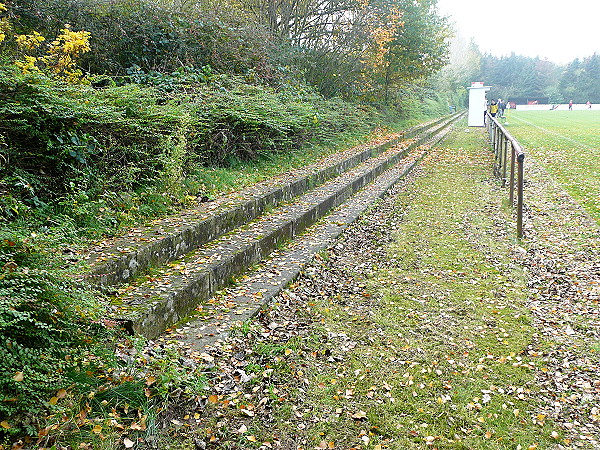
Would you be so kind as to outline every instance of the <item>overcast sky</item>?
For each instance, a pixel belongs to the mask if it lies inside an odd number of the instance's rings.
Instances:
[[[499,56],[508,55],[512,52],[521,55],[546,59],[558,63],[565,63],[600,52],[600,28],[597,22],[600,18],[600,0],[570,0],[566,1],[550,0],[501,0],[489,1],[459,0],[438,0],[438,7],[442,15],[451,16],[450,21],[455,23],[455,28],[461,36],[469,41],[472,37],[482,52]]]

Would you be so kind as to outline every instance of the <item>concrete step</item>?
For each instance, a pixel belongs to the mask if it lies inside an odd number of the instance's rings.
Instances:
[[[381,142],[362,145],[331,156],[316,164],[290,172],[207,203],[202,203],[173,217],[168,217],[131,230],[127,234],[99,243],[82,256],[82,269],[78,279],[83,282],[89,282],[106,289],[127,282],[144,273],[151,267],[157,267],[172,261],[257,217],[265,211],[302,194],[334,177],[383,152],[401,141],[413,138],[445,123],[449,118],[442,118],[415,127]]]
[[[253,269],[247,272],[233,285],[221,291],[207,302],[203,302],[189,318],[169,331],[166,339],[174,339],[195,350],[200,351],[220,340],[225,340],[231,332],[241,328],[243,323],[253,317],[296,277],[315,254],[333,244],[338,236],[353,222],[401,179],[409,173],[429,151],[429,147],[433,147],[445,137],[449,129],[447,128],[434,136],[424,145],[417,149],[396,165],[377,178],[374,182],[320,220],[282,248],[275,250],[272,254]]]
[[[397,143],[383,152],[357,165],[338,176],[301,195],[292,202],[280,204],[261,216],[216,238],[184,256],[119,289],[119,294],[112,299],[112,315],[129,326],[133,331],[148,337],[156,337],[169,327],[191,314],[199,305],[228,284],[232,278],[240,275],[250,266],[268,256],[274,249],[298,235],[354,195],[362,188],[380,177],[387,179],[390,175],[382,176],[390,167],[394,167],[410,152],[417,152],[420,145],[441,134],[452,121],[455,117],[429,127],[415,138]],[[367,202],[365,208],[371,203]]]

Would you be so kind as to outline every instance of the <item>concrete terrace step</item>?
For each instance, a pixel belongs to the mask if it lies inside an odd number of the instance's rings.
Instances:
[[[395,145],[403,139],[408,139],[446,122],[447,117],[414,127],[383,142],[361,145],[331,156],[316,164],[287,173],[208,203],[201,203],[195,208],[183,211],[175,217],[169,217],[131,230],[125,235],[99,243],[89,252],[82,257],[85,268],[79,277],[80,281],[88,281],[104,288],[125,283],[146,272],[148,268],[166,264],[257,217],[265,211],[297,196],[348,170]]]
[[[234,230],[227,233],[183,257],[119,290],[119,294],[112,302],[112,313],[114,317],[129,324],[134,331],[149,337],[155,337],[194,311],[199,304],[208,299],[218,290],[226,286],[232,278],[241,274],[251,265],[266,257],[278,246],[299,234],[390,168],[398,164],[411,149],[417,149],[419,145],[439,134],[451,123],[451,119],[434,125],[413,140],[397,143],[382,153],[363,162],[337,177],[302,195],[292,203],[282,205]]]
[[[197,312],[184,323],[169,331],[168,338],[175,339],[193,349],[200,351],[220,340],[225,340],[230,333],[256,314],[297,276],[315,254],[333,244],[337,237],[368,208],[402,178],[408,174],[428,152],[429,148],[435,145],[443,139],[450,129],[445,129],[428,140],[427,144],[416,149],[398,164],[385,172],[371,184],[307,230],[284,247],[273,251],[270,256],[253,270],[243,276],[236,285],[228,288],[198,307]]]

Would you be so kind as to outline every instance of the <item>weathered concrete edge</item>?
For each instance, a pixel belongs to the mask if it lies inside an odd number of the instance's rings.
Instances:
[[[249,266],[266,257],[279,244],[291,239],[325,215],[332,209],[340,205],[360,189],[375,179],[388,168],[398,164],[410,147],[378,163],[361,175],[351,180],[308,210],[264,235],[261,239],[243,247],[239,251],[208,267],[202,272],[197,274],[194,280],[180,285],[172,284],[169,297],[152,297],[148,299],[149,304],[122,309],[119,319],[127,322],[134,331],[150,338],[157,336],[166,328],[192,312],[200,299],[207,299],[220,289],[226,286],[230,278],[240,274]],[[437,130],[438,133],[452,123],[448,122]],[[421,139],[412,146],[418,145],[427,139]]]
[[[103,288],[127,282],[147,269],[172,261],[194,249],[236,228],[244,223],[257,217],[268,208],[296,197],[334,177],[383,152],[405,139],[427,131],[446,121],[450,123],[456,115],[452,115],[420,126],[412,127],[403,136],[369,148],[344,160],[264,193],[247,201],[232,207],[218,214],[199,221],[181,231],[151,242],[135,250],[95,266],[87,273],[81,275],[80,279],[96,284]]]
[[[412,171],[426,155],[428,151],[423,151],[421,155],[409,164],[405,165],[399,173],[391,174],[388,179],[382,180],[381,185],[373,189],[366,190],[343,205],[336,211],[316,225],[316,229],[304,236],[289,249],[272,259],[268,267],[276,269],[279,273],[276,277],[268,278],[268,282],[264,281],[266,277],[260,273],[251,277],[242,287],[243,295],[236,297],[236,307],[230,314],[228,324],[223,326],[207,326],[202,320],[195,320],[180,327],[171,335],[176,339],[184,342],[194,348],[200,349],[213,344],[217,341],[226,339],[239,324],[250,319],[255,316],[267,305],[290,283],[299,275],[302,270],[313,258],[315,254],[331,245],[348,226],[355,221],[393,186]]]
[[[250,245],[216,265],[210,267],[194,281],[184,286],[171,285],[173,294],[170,298],[159,301],[143,312],[137,318],[129,316],[131,327],[137,332],[151,338],[160,335],[166,327],[171,326],[185,316],[193,312],[198,303],[199,298],[209,299],[216,291],[225,287],[231,277],[241,274],[252,264],[268,256],[278,244],[290,239],[325,215],[329,209],[339,205],[352,194],[340,198],[328,209],[323,208],[317,215],[318,205],[308,212],[285,224],[279,229],[265,236],[263,240]],[[361,183],[356,189],[363,187],[366,183]],[[300,228],[300,222],[304,222]],[[306,223],[307,219],[311,223]]]
[[[218,262],[206,267],[204,271],[198,273],[184,284],[171,284],[168,296],[150,297],[147,304],[121,308],[118,320],[130,321],[133,330],[147,337],[158,336],[163,330],[194,310],[199,300],[208,298],[218,290],[227,285],[230,278],[243,272],[247,267],[265,257],[281,243],[291,239],[325,215],[329,211],[342,203],[360,189],[377,177],[387,168],[397,163],[406,152],[400,152],[387,159],[382,161],[359,176],[340,186],[311,206],[306,210],[302,211],[265,233],[260,239],[244,245]]]

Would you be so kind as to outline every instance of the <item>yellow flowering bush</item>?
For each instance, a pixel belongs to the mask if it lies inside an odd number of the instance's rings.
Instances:
[[[16,40],[17,44],[20,49],[31,51],[39,47],[44,40],[45,42],[45,38],[36,31],[29,35],[17,35]]]
[[[44,69],[70,83],[81,82],[83,74],[76,66],[77,59],[83,54],[90,51],[90,33],[86,31],[72,31],[70,24],[65,24],[59,35],[49,45],[43,56],[33,56],[33,52],[40,48],[46,39],[39,32],[34,31],[30,34],[15,35],[14,40],[22,57],[13,63],[25,74]],[[10,20],[3,16],[0,20],[0,43],[6,41],[10,28]],[[7,11],[5,3],[0,3],[0,13]]]
[[[76,61],[81,55],[90,51],[90,45],[89,43],[90,33],[86,31],[72,31],[70,25],[66,24],[56,39],[51,43],[46,56],[42,59],[52,73],[63,77],[68,81],[73,82],[78,80],[82,75],[81,71],[76,68]]]
[[[6,38],[6,34],[10,29],[10,24],[7,18],[3,17],[5,18],[0,18],[0,43],[2,43]],[[6,6],[2,3],[0,3],[0,12],[2,12],[7,11],[7,10]]]

